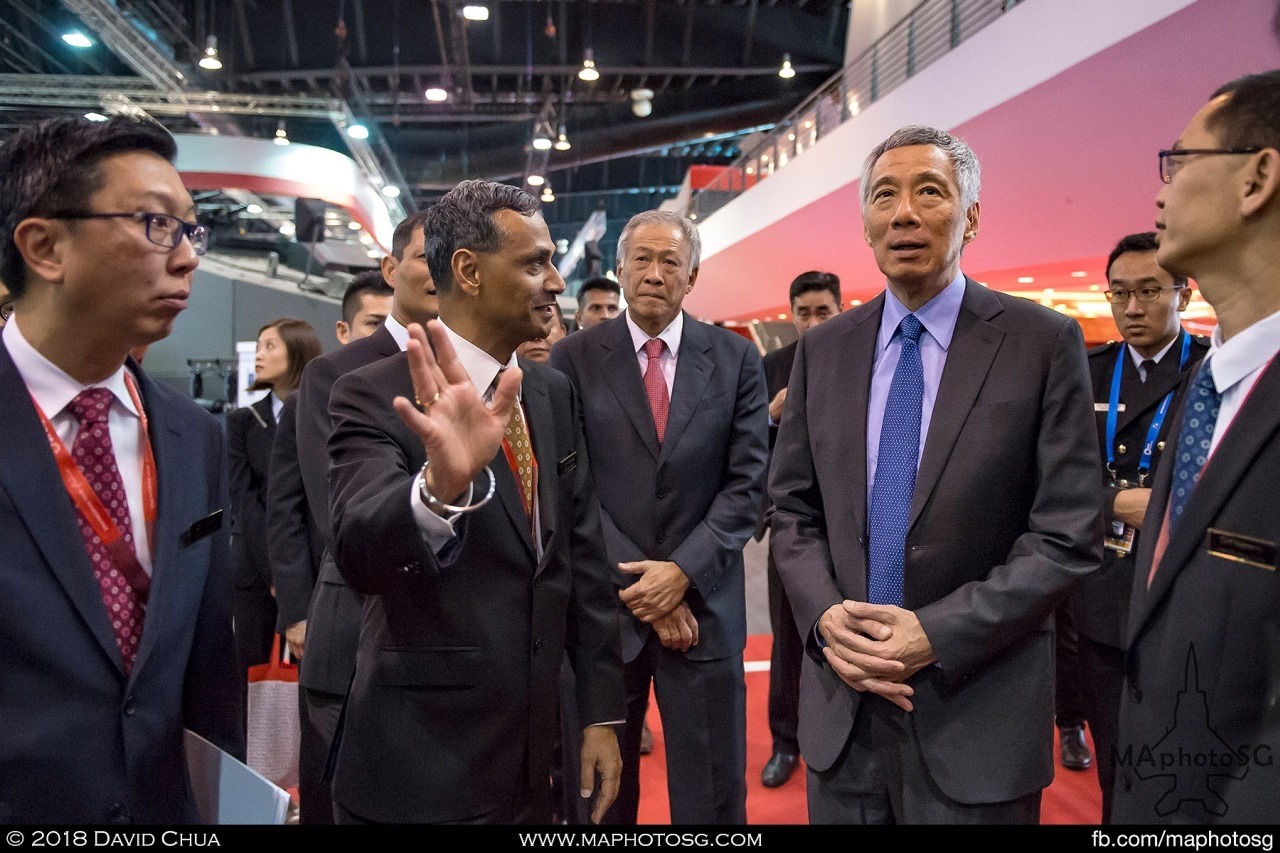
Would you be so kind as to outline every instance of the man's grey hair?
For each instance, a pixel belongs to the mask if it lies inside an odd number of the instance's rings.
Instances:
[[[690,248],[690,270],[698,269],[700,262],[700,237],[695,223],[682,215],[670,211],[660,210],[652,210],[639,213],[632,217],[623,229],[618,240],[617,257],[619,266],[625,257],[625,249],[627,241],[635,229],[644,225],[655,224],[680,228]]]
[[[961,207],[966,211],[978,201],[981,176],[978,158],[968,144],[961,139],[937,128],[920,125],[908,125],[894,132],[868,155],[863,168],[860,185],[861,206],[864,216],[870,199],[870,179],[872,171],[879,158],[892,149],[917,145],[930,145],[938,147],[946,154],[952,164],[960,194]]]

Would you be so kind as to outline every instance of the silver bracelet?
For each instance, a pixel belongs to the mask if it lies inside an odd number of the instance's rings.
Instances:
[[[422,476],[420,482],[420,497],[429,508],[436,509],[452,514],[465,514],[479,509],[486,505],[492,498],[495,492],[496,482],[490,466],[486,465],[484,469],[489,478],[489,484],[487,492],[483,498],[466,506],[456,506],[444,503],[430,493],[426,483],[426,474],[430,463],[428,459],[421,471]]]

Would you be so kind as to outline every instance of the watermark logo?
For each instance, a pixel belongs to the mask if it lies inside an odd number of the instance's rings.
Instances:
[[[1267,744],[1231,744],[1219,735],[1210,717],[1209,695],[1200,687],[1194,646],[1190,646],[1185,664],[1183,688],[1178,692],[1173,712],[1173,721],[1162,738],[1154,744],[1137,746],[1130,744],[1115,755],[1116,766],[1132,768],[1139,784],[1163,785],[1165,789],[1155,805],[1155,813],[1162,818],[1198,804],[1206,813],[1218,817],[1225,816],[1230,807],[1221,792],[1233,782],[1243,782],[1251,771],[1272,766],[1274,759],[1271,746]]]

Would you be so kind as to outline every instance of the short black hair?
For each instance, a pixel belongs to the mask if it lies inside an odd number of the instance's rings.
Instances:
[[[499,250],[504,236],[493,215],[502,210],[513,210],[526,218],[538,214],[538,202],[529,194],[514,186],[480,180],[468,180],[460,183],[442,197],[427,212],[424,224],[428,267],[438,292],[447,293],[453,286],[452,257],[459,248],[467,248],[480,253],[491,253]]]
[[[1225,148],[1239,149],[1252,148],[1268,148],[1280,150],[1280,69],[1240,77],[1224,85],[1214,92],[1212,100],[1227,94],[1227,99],[1206,118],[1206,128],[1217,133],[1221,145]]]
[[[95,122],[78,116],[52,119],[23,128],[0,147],[0,279],[5,282],[16,300],[26,291],[26,266],[13,238],[16,228],[25,219],[84,207],[88,199],[103,188],[104,179],[99,166],[102,160],[112,155],[139,151],[153,153],[172,163],[176,153],[176,142],[164,128],[151,120],[118,115],[103,122]]]
[[[832,273],[814,270],[802,273],[794,279],[790,286],[789,293],[789,299],[791,303],[807,292],[826,291],[831,293],[838,309],[842,303],[842,298],[839,277]]]
[[[393,233],[391,254],[398,261],[403,260],[403,254],[408,245],[412,241],[415,230],[424,226],[426,211],[419,211],[405,218],[396,228]]]
[[[1147,231],[1128,235],[1122,238],[1111,252],[1108,258],[1105,270],[1105,277],[1110,281],[1110,270],[1114,262],[1122,255],[1128,253],[1155,253],[1158,248],[1157,234],[1153,231]],[[1173,275],[1173,283],[1175,287],[1186,287],[1188,283],[1188,277],[1181,275]]]
[[[619,283],[605,276],[597,276],[583,281],[579,286],[577,294],[578,309],[583,311],[586,293],[595,290],[621,295],[621,288]]]
[[[373,296],[392,296],[394,292],[393,288],[386,283],[380,270],[367,270],[355,275],[344,291],[342,302],[342,319],[350,326],[361,307],[363,296],[367,294]]]

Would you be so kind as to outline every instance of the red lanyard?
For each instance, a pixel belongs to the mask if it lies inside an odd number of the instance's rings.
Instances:
[[[150,578],[142,567],[135,553],[125,542],[121,533],[38,403],[33,398],[60,472],[64,486],[80,514],[109,551],[117,568],[122,571],[142,604],[146,604],[149,590]],[[143,513],[149,545],[153,545],[153,532],[157,509],[157,478],[155,461],[149,438],[148,420],[132,375],[126,370],[125,382],[140,417],[140,431],[139,440],[142,450],[142,477]]]

